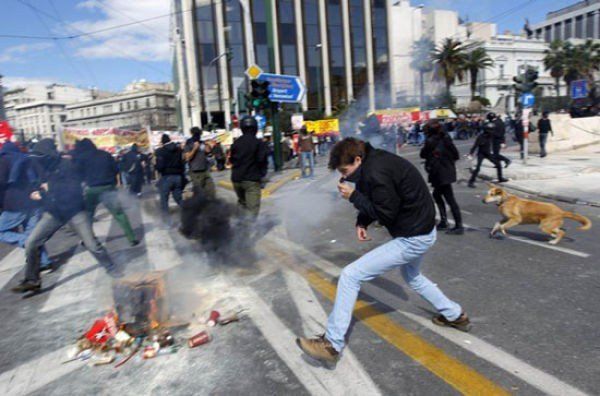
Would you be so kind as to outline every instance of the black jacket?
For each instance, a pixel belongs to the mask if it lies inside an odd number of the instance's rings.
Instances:
[[[435,223],[435,211],[433,201],[425,181],[417,169],[408,161],[403,158],[382,150],[375,149],[367,143],[365,158],[360,168],[360,177],[356,184],[356,189],[349,199],[359,211],[357,225],[367,227],[372,221],[377,221],[387,228],[392,237],[408,237],[428,234],[433,230]]]
[[[182,149],[174,142],[170,142],[156,150],[156,170],[162,175],[183,175],[185,170],[182,155]]]
[[[499,118],[494,119],[495,130],[493,134],[493,139],[502,143],[505,143],[505,136],[506,130],[504,122]]]
[[[426,159],[425,166],[428,175],[428,179],[433,187],[437,187],[454,183],[457,179],[455,163],[459,158],[459,154],[449,135],[445,134],[441,136],[434,136],[430,137],[426,140],[425,144],[420,153],[421,158]]]
[[[125,154],[122,158],[122,170],[132,175],[139,176],[143,175],[143,167],[142,163],[141,154],[137,150],[132,148],[130,151]]]
[[[540,134],[547,134],[551,131],[552,131],[551,123],[549,119],[545,119],[543,118],[538,121],[538,129]]]
[[[17,146],[11,142],[7,142],[0,151],[0,184],[2,209],[6,211],[17,212],[26,212],[40,205],[30,199],[30,195],[35,186],[34,180],[37,176],[34,171],[30,160],[26,156],[26,154],[21,154]],[[20,159],[11,158],[11,155],[22,156]],[[13,152],[13,148],[18,152]]]
[[[75,148],[72,152],[73,161],[82,179],[88,187],[107,186],[112,186],[116,185],[116,177],[119,170],[117,163],[110,153],[103,150],[98,149],[92,141],[88,139],[84,139],[76,144]]]
[[[267,166],[268,150],[266,144],[256,138],[255,134],[246,133],[236,140],[231,147],[230,153],[230,160],[232,167],[231,179],[233,182],[252,181],[259,182]]]
[[[478,156],[491,156],[491,150],[492,136],[487,132],[481,132],[477,137],[469,153],[472,155],[477,151]]]
[[[73,161],[65,158],[58,158],[55,163],[45,166],[46,172],[43,179],[48,185],[48,192],[40,190],[42,197],[42,204],[45,210],[53,216],[58,219],[65,222],[69,221],[74,215],[84,210],[84,202],[82,184],[82,180],[76,166]]]

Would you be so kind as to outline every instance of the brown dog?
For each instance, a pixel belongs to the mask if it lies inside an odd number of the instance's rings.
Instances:
[[[564,237],[565,231],[561,228],[565,218],[574,220],[582,224],[579,230],[589,230],[592,224],[589,219],[581,215],[563,210],[554,204],[534,201],[525,199],[509,194],[501,188],[490,185],[490,189],[483,200],[484,203],[496,203],[503,218],[502,222],[496,223],[490,234],[490,238],[500,231],[506,236],[506,230],[520,224],[539,224],[540,229],[554,238],[548,242],[555,245]]]

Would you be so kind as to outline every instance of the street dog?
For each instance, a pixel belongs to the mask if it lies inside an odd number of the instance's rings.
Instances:
[[[484,203],[496,203],[500,212],[503,217],[502,221],[496,223],[490,233],[491,238],[500,230],[505,236],[507,229],[522,224],[539,224],[539,228],[545,233],[549,234],[553,238],[548,242],[553,245],[558,244],[565,235],[565,231],[561,228],[565,219],[571,219],[583,225],[577,229],[584,230],[589,230],[592,225],[590,219],[576,213],[565,211],[553,204],[524,199],[508,193],[502,189],[494,186],[490,184],[490,188],[483,200]]]

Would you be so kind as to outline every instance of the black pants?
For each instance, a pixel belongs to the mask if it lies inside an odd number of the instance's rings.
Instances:
[[[493,152],[493,154],[497,160],[499,165],[502,166],[501,162],[503,161],[507,163],[511,161],[506,157],[501,154],[501,149],[502,141],[498,140],[493,140],[492,148]]]
[[[546,148],[546,144],[548,136],[548,133],[540,133],[539,136],[540,151],[540,155],[541,157],[545,157],[547,155]]]
[[[462,227],[462,219],[460,209],[455,199],[453,192],[452,185],[448,184],[439,186],[434,187],[433,193],[433,197],[438,207],[442,223],[447,221],[446,203],[449,205],[455,222],[455,227]]]
[[[477,159],[477,163],[476,167],[471,176],[469,183],[470,184],[474,183],[480,171],[481,165],[484,159],[486,159],[494,164],[497,170],[497,174],[498,180],[503,180],[502,167],[501,162],[497,160],[495,156],[491,155],[488,153],[479,153]]]

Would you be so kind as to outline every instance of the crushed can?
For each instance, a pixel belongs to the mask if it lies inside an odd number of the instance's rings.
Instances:
[[[188,344],[189,348],[194,348],[201,345],[208,343],[211,339],[209,334],[205,331],[203,331],[199,333],[188,339]]]
[[[214,311],[211,311],[207,324],[208,326],[213,327],[217,324],[218,320],[219,320],[220,314],[218,311],[212,310]]]

